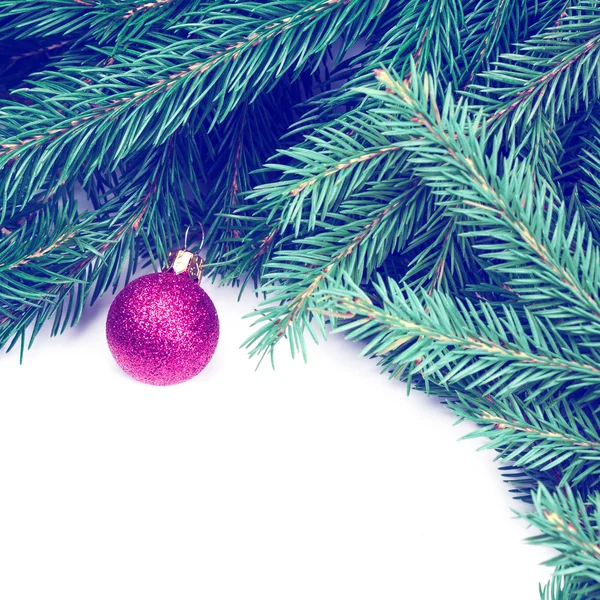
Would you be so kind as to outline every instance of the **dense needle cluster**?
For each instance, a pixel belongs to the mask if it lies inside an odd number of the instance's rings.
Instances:
[[[541,532],[531,541],[555,548],[555,578],[540,593],[545,600],[600,599],[600,1],[594,0],[29,0],[0,0],[0,347],[25,349],[48,320],[57,334],[78,321],[85,306],[126,278],[147,258],[160,266],[186,225],[201,220],[208,229],[210,270],[227,283],[256,283],[265,294],[248,347],[252,355],[268,355],[280,340],[304,356],[307,336],[316,337],[329,326],[362,343],[366,355],[378,357],[384,371],[442,398],[459,417],[478,423],[477,433],[495,450],[515,494],[534,505],[524,516]]]

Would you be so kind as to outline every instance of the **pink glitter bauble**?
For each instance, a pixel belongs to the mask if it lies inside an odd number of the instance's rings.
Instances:
[[[129,283],[115,298],[108,313],[106,329],[108,345],[115,359],[125,372],[141,382],[157,385],[168,385],[183,382],[197,375],[211,360],[217,345],[219,334],[219,319],[213,303],[204,290],[186,274],[178,274],[168,271],[143,276]]]

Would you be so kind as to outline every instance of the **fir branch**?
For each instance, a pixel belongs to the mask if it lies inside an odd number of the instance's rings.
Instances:
[[[351,81],[348,87],[359,85],[361,76],[368,77],[372,69],[384,65],[389,65],[399,72],[410,74],[411,58],[420,72],[436,72],[447,83],[456,82],[460,76],[458,68],[463,56],[463,45],[461,29],[465,18],[462,2],[455,0],[433,0],[429,2],[422,2],[418,0],[409,0],[404,6],[393,24],[374,48],[360,59],[363,65],[361,70]]]
[[[436,65],[440,68],[445,58],[460,53],[459,24],[462,20],[461,5],[455,1],[427,3],[412,0],[405,6],[395,2],[382,18],[386,21],[379,43],[373,48],[355,57],[356,71],[350,80],[334,93],[326,94],[317,102],[313,112],[297,124],[293,133],[298,134],[311,127],[312,131],[301,143],[273,157],[266,165],[270,170],[281,175],[280,181],[258,189],[252,197],[272,220],[277,216],[283,231],[289,223],[294,225],[297,235],[306,204],[310,204],[309,229],[313,229],[317,218],[368,181],[375,174],[393,167],[398,158],[392,155],[398,150],[369,119],[364,97],[359,97],[354,89],[360,83],[372,82],[372,68],[386,62],[409,67],[411,57],[417,57],[423,69]],[[338,110],[342,104],[358,105],[355,109],[339,114]],[[315,128],[317,117],[321,124]]]
[[[36,228],[38,221],[11,234],[4,239],[0,270],[0,293],[4,300],[0,313],[0,347],[6,346],[9,351],[20,339],[22,354],[26,346],[27,327],[32,326],[29,332],[29,347],[46,321],[54,317],[53,334],[62,332],[69,323],[73,325],[78,322],[94,284],[99,293],[105,290],[116,275],[117,279],[126,254],[131,252],[130,271],[136,267],[135,252],[132,246],[134,227],[144,215],[147,206],[143,204],[132,211],[121,215],[121,220],[116,220],[111,216],[102,224],[95,223],[99,214],[88,214],[77,220],[73,218],[66,224],[57,223],[57,228],[46,232],[46,241],[43,246],[21,253],[32,244],[26,242],[31,238],[39,246],[40,233]],[[16,248],[22,255],[18,258],[11,256]]]
[[[460,391],[447,405],[460,416],[476,423],[481,426],[465,438],[487,437],[489,441],[482,448],[495,448],[498,452],[498,460],[529,472],[546,472],[559,469],[560,477],[553,487],[558,488],[568,485],[573,489],[581,488],[586,494],[591,490],[600,489],[600,436],[598,432],[598,423],[594,414],[587,414],[583,408],[574,403],[564,404],[559,408],[538,406],[535,410],[531,410],[514,396],[503,400]]]
[[[436,290],[459,292],[468,286],[474,274],[479,272],[485,280],[482,269],[477,263],[466,238],[461,235],[462,228],[453,215],[449,214],[444,207],[437,206],[430,200],[432,207],[430,216],[422,222],[421,227],[415,233],[410,243],[406,249],[407,254],[412,257],[402,280],[417,288],[424,288],[429,292]]]
[[[334,92],[326,94],[316,103],[314,110],[298,123],[291,133],[295,136],[311,131],[302,142],[274,156],[266,165],[270,175],[268,183],[258,187],[248,199],[255,204],[254,215],[264,215],[266,226],[257,226],[247,234],[251,240],[239,249],[238,257],[242,256],[244,265],[254,272],[255,259],[270,255],[274,246],[283,246],[288,225],[293,226],[296,237],[300,234],[301,225],[308,231],[315,229],[317,221],[360,188],[381,180],[386,173],[392,173],[403,160],[397,149],[369,119],[364,97],[359,97],[353,89],[357,82],[372,81],[371,68],[384,62],[404,63],[408,67],[411,56],[418,56],[424,68],[435,64],[439,66],[449,57],[460,51],[458,27],[462,19],[460,2],[442,2],[432,5],[411,1],[406,6],[394,2],[379,21],[374,37],[377,43],[351,61],[353,74],[350,81]],[[341,104],[358,105],[355,109],[338,113]],[[279,176],[279,182],[272,181],[273,176]]]
[[[595,400],[600,392],[600,355],[582,353],[554,330],[526,312],[524,323],[513,308],[505,305],[499,313],[488,303],[473,304],[467,300],[460,301],[442,293],[418,294],[391,281],[386,285],[381,281],[374,285],[380,305],[375,304],[348,278],[345,285],[320,291],[316,300],[321,303],[315,311],[350,320],[334,330],[357,340],[369,340],[362,351],[364,355],[389,355],[385,363],[395,377],[409,380],[416,374],[446,388],[459,385],[466,389],[481,389],[484,395],[500,398],[515,394],[528,403],[552,397],[552,402],[586,402]]]
[[[581,211],[587,218],[590,228],[598,232],[594,239],[600,240],[600,120],[597,116],[592,114],[586,122],[587,129],[586,133],[576,132],[580,135],[574,135],[582,146],[576,148],[579,152],[572,151],[576,159],[575,173],[580,176],[575,184],[579,184],[575,191],[577,199],[581,199]]]
[[[488,115],[488,125],[505,128],[509,140],[518,139],[521,144],[528,143],[533,146],[545,140],[549,129],[553,130],[583,106],[587,107],[598,98],[597,74],[598,68],[598,52],[600,48],[600,10],[595,0],[581,0],[577,5],[569,7],[556,24],[545,29],[526,42],[517,45],[518,53],[509,53],[502,55],[500,61],[493,64],[494,68],[481,74],[488,84],[473,84],[467,94],[479,100]]]
[[[362,194],[343,202],[338,213],[327,215],[316,234],[296,240],[292,247],[278,250],[266,265],[262,278],[264,283],[260,290],[268,296],[254,315],[256,324],[261,325],[245,344],[254,353],[266,354],[271,351],[276,343],[286,335],[293,353],[300,352],[306,357],[304,332],[313,333],[312,320],[324,333],[325,321],[319,314],[311,313],[316,292],[339,278],[343,272],[350,272],[356,280],[368,280],[389,254],[405,246],[426,205],[423,201],[423,188],[419,188],[416,181],[396,176],[383,183],[370,185]],[[288,282],[285,287],[280,285],[281,280]],[[405,225],[401,230],[397,225],[401,222]]]
[[[465,18],[464,25],[465,31],[462,35],[464,39],[464,53],[467,61],[464,67],[463,85],[469,85],[482,70],[489,70],[490,64],[502,54],[508,53],[514,44],[525,41],[526,37],[543,31],[556,20],[569,4],[569,0],[546,0],[541,2],[526,0],[467,0],[464,10]]]
[[[280,142],[280,137],[293,120],[295,112],[292,108],[291,94],[298,89],[296,83],[285,80],[270,93],[261,94],[254,103],[244,102],[218,130],[221,139],[220,146],[216,153],[217,158],[208,176],[209,180],[214,182],[208,200],[212,205],[205,219],[212,223],[206,237],[215,239],[216,243],[208,250],[207,267],[230,281],[240,279],[249,280],[260,267],[261,260],[245,261],[243,247],[248,241],[248,222],[242,217],[238,216],[245,206],[253,212],[256,208],[246,197],[253,187],[267,182],[266,171],[259,170],[266,159],[272,155]]]
[[[556,576],[567,576],[573,588],[569,598],[584,599],[596,597],[600,591],[600,525],[599,520],[600,498],[596,493],[586,500],[575,494],[568,488],[551,493],[542,486],[534,496],[535,513],[523,515],[528,521],[540,529],[542,533],[529,539],[529,543],[548,545],[559,554],[545,563],[556,567]]]
[[[440,77],[443,71],[441,64],[455,64],[439,57],[460,54],[461,45],[458,24],[462,21],[461,8],[453,3],[443,3],[439,10],[425,3],[410,3],[397,12],[397,5],[389,11],[389,27],[370,51],[357,57],[356,62],[361,66],[339,93],[325,95],[317,105],[314,115],[332,114],[332,121],[321,126],[303,142],[271,160],[267,166],[274,172],[283,171],[278,184],[268,183],[254,194],[260,211],[264,211],[267,220],[279,222],[277,229],[255,231],[256,237],[272,240],[291,222],[295,227],[296,235],[308,209],[308,229],[313,228],[318,218],[354,189],[367,184],[371,173],[384,173],[404,158],[396,156],[397,147],[389,141],[379,125],[369,119],[370,100],[362,101],[355,110],[340,115],[333,112],[341,102],[354,102],[352,86],[367,80],[372,66],[390,62],[402,69],[409,69],[411,56],[419,61],[419,70],[432,67]],[[446,258],[436,252],[435,238],[432,234],[437,228],[435,221],[423,222],[422,256],[415,256],[412,276],[421,284],[434,288],[444,281],[445,266],[460,282],[462,273],[476,266],[468,247],[458,235],[460,229],[453,215],[444,214],[446,226],[451,235],[445,237]],[[298,131],[315,125],[311,117],[299,125]],[[538,10],[552,11],[545,5]],[[323,156],[332,158],[323,163]],[[432,262],[431,272],[426,270]]]
[[[101,67],[63,68],[60,73],[43,73],[38,82],[19,93],[29,104],[7,103],[1,110],[5,126],[1,142],[0,165],[3,170],[3,215],[8,214],[23,206],[35,191],[44,185],[52,193],[77,173],[85,182],[97,168],[112,169],[133,151],[161,144],[190,118],[202,103],[201,122],[209,117],[213,123],[221,121],[245,98],[252,100],[262,91],[271,88],[286,70],[298,74],[311,56],[323,56],[328,46],[343,34],[347,45],[366,32],[385,5],[382,0],[365,4],[365,0],[338,1],[318,0],[299,8],[297,2],[235,3],[230,6],[210,6],[198,15],[199,23],[179,25],[194,36],[151,51],[129,47],[112,64]],[[268,55],[270,59],[268,68],[261,68],[262,61]],[[171,109],[165,113],[161,110],[167,102]],[[156,123],[152,118],[161,115],[162,122]],[[51,176],[56,170],[61,172],[60,177]],[[101,148],[102,152],[94,153],[92,148]]]
[[[497,158],[498,138],[492,139],[495,145],[490,156],[485,155],[489,144],[481,111],[472,118],[465,102],[455,104],[450,93],[446,94],[443,107],[437,107],[435,83],[427,76],[419,83],[414,76],[409,87],[380,70],[377,75],[388,91],[365,90],[382,101],[382,108],[376,110],[386,127],[386,133],[415,157],[410,163],[415,172],[444,197],[443,204],[462,218],[462,223],[471,230],[464,235],[482,238],[476,245],[481,257],[490,262],[488,271],[504,275],[508,287],[516,292],[520,301],[529,304],[531,310],[553,320],[555,326],[571,333],[581,332],[584,327],[591,333],[600,333],[600,256],[585,225],[577,219],[567,224],[565,204],[553,195],[551,187],[540,178],[536,181],[535,172],[514,153],[500,165]]]
[[[121,0],[23,0],[17,3],[11,0],[0,0],[0,38],[7,40],[64,36],[102,43],[119,40],[119,46],[135,36],[140,36],[140,30],[157,25],[164,28],[180,18],[185,12],[199,10],[202,6],[210,4],[210,0]]]
[[[471,82],[480,69],[482,65],[486,65],[489,59],[490,53],[497,52],[498,42],[501,38],[503,33],[508,29],[510,35],[514,35],[515,29],[518,31],[518,24],[527,16],[526,3],[521,0],[501,0],[497,2],[476,2],[472,8],[467,14],[465,25],[468,32],[468,36],[465,42],[465,52],[470,58],[466,67],[468,75],[467,85]],[[513,18],[517,28],[507,28],[508,22]]]
[[[564,575],[560,573],[555,573],[553,577],[547,585],[540,589],[540,596],[541,600],[576,600],[588,597],[589,586],[584,582],[569,575]]]
[[[346,117],[341,118],[336,129],[322,128],[319,137],[311,138],[312,149],[299,145],[279,153],[279,162],[269,161],[266,166],[283,173],[281,179],[266,186],[259,186],[249,197],[266,216],[269,223],[277,218],[281,230],[292,224],[297,235],[303,218],[307,220],[308,230],[314,229],[318,218],[330,211],[345,197],[368,182],[380,179],[382,174],[395,168],[397,158],[393,155],[401,150],[368,121],[357,119],[355,114],[349,113]],[[288,159],[288,163],[284,162],[282,158]]]

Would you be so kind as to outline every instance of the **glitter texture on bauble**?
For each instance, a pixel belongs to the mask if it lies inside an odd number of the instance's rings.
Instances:
[[[170,270],[143,276],[129,283],[114,300],[108,314],[106,330],[109,347],[115,359],[124,371],[139,381],[154,385],[169,385],[183,382],[197,375],[210,361],[215,351],[219,336],[219,320],[214,304],[199,284],[184,273],[178,275]]]

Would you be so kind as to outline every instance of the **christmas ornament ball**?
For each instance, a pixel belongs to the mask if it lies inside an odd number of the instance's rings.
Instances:
[[[183,382],[197,375],[210,361],[216,348],[219,336],[219,320],[214,304],[198,283],[185,274],[166,271],[143,276],[131,282],[117,295],[110,308],[107,319],[106,331],[109,348],[116,361],[124,371],[139,381],[155,385],[169,385]]]

